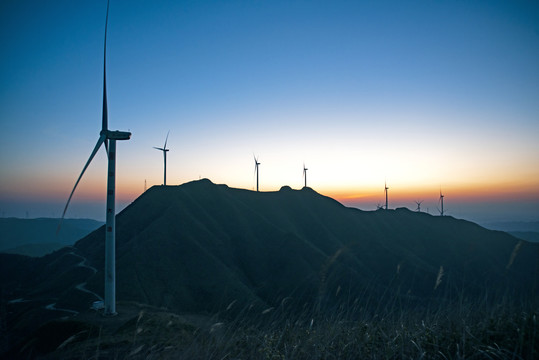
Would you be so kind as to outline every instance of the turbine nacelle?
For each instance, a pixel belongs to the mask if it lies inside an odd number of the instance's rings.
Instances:
[[[103,133],[101,134],[105,133],[107,139],[118,140],[128,140],[131,138],[131,134],[130,132],[118,131],[119,130],[113,131],[108,130],[100,132]]]

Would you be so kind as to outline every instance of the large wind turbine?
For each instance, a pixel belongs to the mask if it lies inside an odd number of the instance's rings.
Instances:
[[[102,121],[102,127],[99,138],[90,156],[76,182],[66,203],[58,229],[59,230],[71,199],[75,190],[88,166],[100,148],[103,143],[105,147],[108,157],[108,170],[107,193],[106,219],[105,262],[104,315],[116,315],[115,270],[115,175],[116,153],[116,140],[129,140],[131,136],[131,132],[115,131],[108,130],[108,116],[106,86],[106,46],[109,4],[107,1],[107,6],[104,47],[104,63]]]
[[[166,155],[169,150],[169,149],[166,148],[167,141],[168,141],[169,132],[167,132],[166,141],[165,139],[164,147],[162,148],[155,147],[153,148],[159,150],[163,151],[164,159],[164,180],[163,185],[166,186]]]
[[[256,158],[253,154],[254,158],[255,165],[256,181],[256,190],[258,193],[259,189],[259,167],[260,163],[258,162],[258,158]]]
[[[388,207],[388,191],[389,187],[388,189],[387,184],[385,181],[385,186],[384,190],[385,196],[385,208],[387,211]]]
[[[308,170],[305,166],[305,162],[303,165],[303,171],[304,183],[304,187],[307,187],[307,170]]]

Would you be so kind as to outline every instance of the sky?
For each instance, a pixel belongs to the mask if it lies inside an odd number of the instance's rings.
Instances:
[[[286,184],[298,190],[303,186],[303,163],[307,168],[308,186],[349,206],[372,211],[384,202],[384,182],[388,185],[389,207],[417,208],[415,201],[422,201],[421,210],[438,215],[440,189],[443,194],[446,214],[478,222],[539,220],[539,3],[532,1],[350,1],[339,0],[177,1],[111,0],[107,42],[107,81],[109,129],[132,132],[132,139],[117,143],[117,210],[121,210],[151,186],[163,184],[163,155],[152,147],[162,147],[168,131],[167,185],[175,185],[204,178],[236,188],[255,189],[254,155],[260,160],[260,191],[276,191]],[[59,217],[76,180],[97,141],[101,127],[103,80],[103,45],[107,1],[61,1],[13,0],[0,3],[0,213],[6,217]],[[76,191],[65,217],[105,219],[107,161],[104,149],[95,156]]]

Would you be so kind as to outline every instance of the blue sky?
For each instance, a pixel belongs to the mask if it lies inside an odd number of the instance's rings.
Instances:
[[[146,179],[148,186],[162,183],[162,155],[151,147],[162,145],[169,129],[168,184],[178,184],[203,177],[235,187],[254,189],[253,153],[260,157],[261,190],[274,191],[285,185],[301,188],[302,163],[307,163],[309,187],[367,211],[383,201],[383,182],[388,181],[393,206],[415,207],[414,200],[424,199],[426,207],[435,208],[441,186],[453,215],[474,220],[513,219],[533,220],[539,218],[539,5],[532,1],[407,1],[222,1],[111,1],[107,50],[109,128],[132,131],[132,140],[118,144],[118,187],[120,208],[141,194]],[[7,216],[59,216],[69,193],[96,141],[100,131],[105,1],[11,1],[0,4],[1,79],[0,96],[1,141],[0,146],[0,211]],[[104,208],[106,161],[103,150],[95,159],[76,192],[68,217],[99,217]]]

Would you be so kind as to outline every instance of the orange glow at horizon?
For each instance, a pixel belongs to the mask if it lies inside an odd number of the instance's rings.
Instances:
[[[538,184],[507,183],[503,184],[490,184],[485,186],[474,184],[466,185],[462,184],[443,187],[427,186],[421,187],[417,186],[409,188],[398,188],[389,184],[388,194],[390,201],[399,203],[403,202],[420,201],[428,199],[435,200],[439,199],[440,192],[449,199],[460,202],[474,202],[505,201],[534,200],[539,202],[539,188]],[[385,202],[385,197],[383,186],[375,188],[369,187],[360,192],[356,189],[330,189],[318,192],[342,202],[348,203]]]
[[[527,182],[511,182],[481,185],[477,184],[452,184],[445,186],[400,186],[387,182],[389,196],[392,201],[407,201],[411,199],[438,198],[440,191],[445,195],[459,201],[496,200],[517,200],[524,199],[531,200],[535,199],[539,200],[539,184],[533,181]],[[24,181],[18,183],[16,188],[12,188],[10,198],[31,198],[41,200],[56,200],[68,197],[73,185],[73,181],[64,180],[60,182],[51,183],[46,187],[36,187],[34,183]],[[322,187],[312,186],[313,190],[323,195],[345,202],[382,200],[384,196],[383,182],[381,186],[360,186],[354,187],[346,186],[338,187],[320,186]],[[74,199],[86,201],[106,198],[106,183],[104,179],[96,178],[94,179],[84,179],[79,184],[74,195]],[[144,192],[144,182],[123,179],[116,187],[117,194],[116,196],[119,201],[132,201]],[[282,184],[270,187],[265,184],[261,187],[261,191],[278,191]],[[146,185],[146,189],[161,183],[152,183],[148,181]],[[225,184],[231,187],[242,188],[233,184]],[[298,185],[291,188],[299,189]],[[247,190],[252,190],[251,188],[243,187]],[[211,179],[214,183],[220,184]]]

